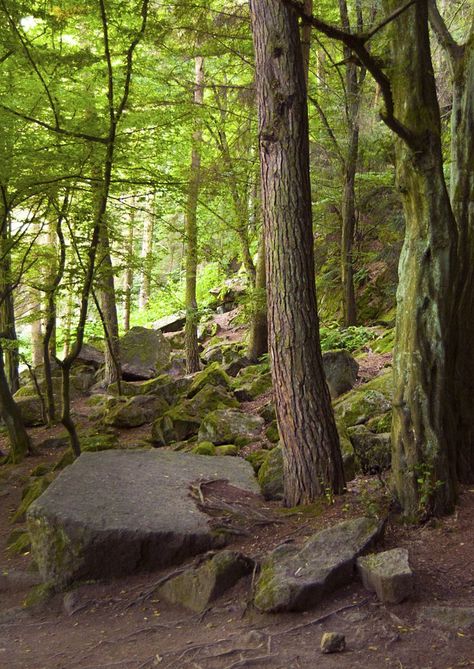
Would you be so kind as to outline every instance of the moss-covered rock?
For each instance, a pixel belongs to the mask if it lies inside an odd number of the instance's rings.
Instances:
[[[23,555],[29,553],[31,548],[31,542],[30,537],[28,531],[22,528],[14,528],[11,532],[7,540],[7,550],[14,554]]]
[[[120,340],[120,346],[122,373],[125,379],[130,380],[151,379],[155,377],[169,364],[170,360],[171,346],[164,336],[161,330],[154,330],[141,327],[132,327]]]
[[[232,443],[238,445],[242,445],[258,436],[264,424],[263,418],[246,413],[233,409],[227,408],[213,411],[206,415],[201,424],[198,436],[201,441],[210,441],[217,445]]]
[[[251,572],[253,567],[252,561],[238,553],[223,550],[197,568],[190,568],[183,573],[168,581],[158,590],[158,594],[174,604],[178,604],[194,611],[200,612],[206,609],[210,603],[222,595],[243,577]]]
[[[129,399],[124,399],[115,403],[107,412],[104,419],[105,424],[120,427],[130,428],[139,426],[151,422],[164,413],[169,409],[169,405],[164,399],[154,396],[136,396]]]
[[[229,407],[238,407],[238,401],[233,397],[220,385],[215,386],[208,384],[200,389],[192,398],[183,400],[178,404],[172,407],[153,423],[152,432],[152,440],[159,446],[165,446],[174,442],[184,441],[197,434],[203,417],[214,410]],[[213,441],[210,439],[199,439],[203,441]]]
[[[329,390],[332,398],[335,398],[351,390],[356,383],[359,365],[350,353],[346,350],[334,350],[323,352],[323,366]]]
[[[392,412],[390,411],[386,413],[372,418],[366,423],[367,428],[372,432],[377,434],[382,433],[390,433],[392,425]]]
[[[336,419],[341,420],[348,427],[365,423],[371,418],[387,413],[391,410],[392,394],[393,383],[391,370],[376,377],[369,382],[362,385],[337,399],[334,403],[334,408]]]
[[[258,474],[261,467],[268,457],[269,451],[265,449],[257,449],[245,456],[245,459],[252,464],[255,474]]]
[[[12,516],[12,522],[23,522],[25,519],[27,510],[30,506],[49,486],[53,478],[50,474],[39,478],[32,478],[25,487],[22,492],[22,498],[19,506]]]
[[[265,423],[270,423],[276,420],[276,415],[275,406],[273,402],[268,402],[259,410],[259,414],[265,421]]]
[[[376,434],[368,430],[364,425],[360,425],[348,429],[349,434],[360,470],[365,474],[373,474],[382,472],[390,468],[391,464],[391,440],[390,433],[380,433]]]
[[[233,444],[224,444],[226,445],[222,445],[215,448],[215,454],[219,456],[235,456],[238,454],[239,450],[237,446]]]
[[[204,441],[197,444],[191,451],[196,454],[213,456],[216,455],[216,447],[212,442]]]
[[[218,363],[214,362],[209,365],[204,369],[196,373],[193,378],[192,382],[187,394],[187,398],[191,398],[195,395],[207,385],[216,386],[221,386],[226,389],[231,389],[231,378],[226,374]]]
[[[43,407],[41,401],[38,397],[22,397],[18,398],[15,394],[15,400],[21,414],[24,425],[30,427],[42,425],[46,423],[43,411]]]
[[[259,469],[258,474],[258,482],[261,488],[262,493],[265,499],[274,500],[279,500],[283,499],[284,492],[283,479],[283,452],[281,446],[278,446],[267,453],[266,457]]]
[[[277,443],[280,439],[277,421],[275,420],[270,423],[270,425],[265,429],[265,434],[268,440],[272,443]]]

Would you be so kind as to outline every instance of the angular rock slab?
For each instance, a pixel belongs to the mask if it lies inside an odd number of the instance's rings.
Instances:
[[[159,589],[158,594],[174,604],[179,604],[198,613],[205,610],[211,602],[222,595],[243,577],[252,572],[253,566],[253,561],[238,553],[226,550],[219,553],[197,568],[191,568],[167,582]]]
[[[260,575],[256,584],[254,603],[259,610],[267,612],[296,611],[306,610],[315,606],[328,594],[337,588],[350,582],[354,578],[356,557],[367,551],[376,541],[381,533],[381,526],[373,519],[362,517],[340,523],[313,536],[300,548],[285,544],[278,547],[263,561]]]
[[[368,555],[357,559],[357,567],[364,586],[367,590],[374,591],[381,602],[397,604],[406,599],[412,594],[414,585],[414,575],[410,567],[407,549],[397,548],[380,553]]]
[[[198,455],[156,451],[105,451],[94,453],[84,453],[53,482],[45,493],[32,504],[28,511],[28,526],[32,542],[32,552],[44,580],[60,588],[79,579],[109,578],[173,565],[191,556],[223,545],[223,538],[210,529],[208,516],[199,510],[188,493],[189,483],[200,480],[225,479],[238,488],[257,493],[258,487],[250,464],[238,458],[211,458]]]

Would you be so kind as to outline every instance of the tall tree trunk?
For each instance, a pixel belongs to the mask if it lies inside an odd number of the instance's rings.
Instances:
[[[328,489],[338,494],[344,490],[344,476],[338,436],[322,364],[315,286],[309,157],[308,126],[303,63],[296,14],[279,0],[251,0],[250,5],[255,49],[263,210],[266,252],[269,335],[277,414],[284,455],[285,505],[309,504]]]
[[[41,298],[36,289],[30,289],[29,294],[29,307],[31,323],[30,324],[30,330],[32,350],[32,359],[34,368],[42,364],[43,362],[43,332],[41,312]]]
[[[111,257],[109,236],[107,219],[105,215],[101,218],[98,257],[99,274],[98,281],[98,293],[106,340],[106,345],[104,350],[105,360],[105,368],[104,383],[106,387],[112,383],[119,381],[121,375],[120,370],[119,333],[114,276],[114,270]],[[105,188],[102,183],[100,188],[102,192]]]
[[[8,340],[9,346],[3,347],[4,353],[4,368],[10,390],[13,394],[19,389],[19,356],[15,322],[14,298],[12,286],[11,267],[11,249],[12,245],[10,223],[10,214],[6,187],[2,186],[0,204],[0,331],[4,339]]]
[[[0,342],[0,414],[6,426],[8,432],[10,445],[9,461],[13,463],[19,463],[31,449],[31,442],[28,434],[24,426],[20,411],[13,398],[6,373],[4,364],[3,349]]]
[[[451,49],[451,61],[453,80],[453,101],[451,131],[451,169],[450,196],[459,234],[458,251],[458,265],[456,307],[457,329],[456,373],[455,378],[456,383],[454,395],[458,404],[458,421],[456,427],[457,472],[459,480],[466,483],[474,483],[474,357],[472,353],[472,344],[474,340],[474,167],[474,9],[473,17],[467,41],[463,46]]]
[[[353,249],[356,220],[356,207],[355,180],[357,168],[359,145],[359,114],[361,87],[365,74],[365,69],[361,68],[359,78],[358,69],[351,56],[351,50],[344,46],[346,95],[346,115],[348,128],[347,132],[348,146],[344,162],[343,179],[342,217],[341,240],[341,273],[343,316],[343,324],[347,327],[357,324],[357,312],[354,282]],[[342,27],[349,32],[351,28],[346,0],[339,0],[339,7]],[[363,26],[358,26],[359,32]]]
[[[311,38],[312,27],[310,23],[304,22],[301,28],[301,42],[303,65],[306,87],[307,89],[308,87],[310,58]],[[313,11],[313,0],[304,0],[303,5],[305,13],[311,15]]]
[[[142,268],[141,283],[139,297],[139,309],[146,309],[148,305],[150,297],[151,280],[153,257],[153,244],[154,222],[154,210],[152,214],[145,217],[143,221],[141,256],[142,262]]]
[[[406,514],[413,517],[430,513],[439,514],[452,511],[456,498],[456,454],[453,448],[451,419],[456,415],[459,398],[453,396],[452,373],[454,365],[453,344],[456,333],[453,309],[454,286],[456,279],[456,257],[457,233],[443,174],[440,119],[430,52],[427,1],[421,0],[404,12],[390,28],[392,55],[392,86],[396,118],[403,125],[411,140],[397,141],[396,157],[398,186],[402,195],[406,224],[406,234],[400,261],[394,368],[394,403],[392,438],[393,455],[392,466],[397,495]],[[385,10],[389,14],[403,5],[403,0],[384,0]]]
[[[265,249],[265,243],[264,232],[262,229],[260,239],[256,271],[256,280],[254,294],[254,310],[250,327],[248,351],[246,356],[253,362],[257,362],[262,355],[268,352],[268,328],[267,315],[266,292]]]
[[[196,122],[197,126],[193,134],[189,186],[185,218],[186,268],[186,293],[185,297],[186,309],[185,340],[187,373],[192,373],[199,370],[199,355],[197,333],[197,308],[196,291],[197,269],[197,206],[201,175],[201,151],[202,135],[201,122],[199,117]],[[194,104],[202,107],[203,97],[204,69],[204,59],[199,55],[195,60],[195,75]]]
[[[133,283],[133,257],[134,235],[134,228],[135,222],[134,209],[132,209],[128,223],[128,226],[126,242],[126,267],[123,276],[123,328],[126,333],[130,328],[130,319]]]

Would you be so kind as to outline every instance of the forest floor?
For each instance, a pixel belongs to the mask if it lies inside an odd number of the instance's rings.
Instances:
[[[45,604],[29,608],[22,606],[29,589],[20,585],[0,593],[0,669],[181,669],[237,669],[242,667],[268,669],[383,669],[452,669],[474,665],[474,489],[463,488],[455,515],[414,527],[406,527],[395,517],[389,518],[380,549],[407,547],[416,578],[413,598],[398,605],[383,605],[357,581],[336,591],[315,609],[307,613],[261,614],[250,605],[251,577],[242,580],[208,610],[198,615],[156,598],[156,583],[173,570],[131,576],[106,583],[82,583],[67,593],[57,594]],[[385,490],[376,477],[353,480],[344,495],[288,514],[275,502],[261,502],[261,510],[272,520],[267,526],[247,524],[246,534],[235,538],[228,547],[257,558],[284,541],[301,542],[317,530],[358,515],[382,512],[388,506]],[[19,465],[0,468],[0,580],[2,572],[34,575],[31,555],[15,556],[5,547],[12,528],[11,515],[20,502],[22,488],[30,471],[39,464],[56,462],[62,454],[62,449],[42,449]],[[321,655],[319,647],[324,630],[346,634],[346,651],[331,655]],[[468,627],[457,621],[452,612],[433,613],[433,607],[472,608]],[[122,444],[144,438],[149,427],[121,431]],[[36,445],[61,429],[37,428],[30,431]],[[367,377],[377,373],[385,361],[371,357],[362,370]],[[88,425],[87,412],[81,402],[74,406],[77,422]],[[250,412],[256,407],[250,402],[246,408]],[[0,451],[7,447],[0,437]]]

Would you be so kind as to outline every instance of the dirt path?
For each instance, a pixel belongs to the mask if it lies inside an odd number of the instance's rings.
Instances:
[[[25,610],[19,608],[26,592],[0,593],[0,668],[8,669],[144,669],[156,666],[165,669],[236,669],[240,667],[260,667],[264,669],[335,668],[443,669],[474,666],[474,641],[471,630],[446,629],[418,619],[419,613],[426,605],[474,606],[474,491],[466,489],[455,516],[420,528],[408,529],[393,523],[387,529],[383,547],[407,546],[417,577],[416,593],[412,601],[389,607],[380,604],[357,583],[338,591],[319,607],[306,614],[262,615],[249,606],[250,579],[241,582],[209,611],[199,616],[160,601],[153,595],[153,584],[167,572],[139,575],[106,584],[84,584],[67,594],[57,595],[43,609]],[[368,480],[358,479],[349,493],[332,504],[293,515],[280,515],[281,521],[276,525],[258,528],[234,542],[233,546],[255,557],[284,540],[299,541],[319,528],[364,511],[361,492]],[[11,527],[8,521],[9,512],[19,500],[21,479],[33,466],[58,455],[47,453],[28,461],[2,478],[0,517],[0,563],[3,568],[27,571],[30,565],[30,556],[12,558],[5,550],[5,538]],[[347,649],[343,654],[320,655],[319,644],[323,631],[336,631],[346,634]],[[277,513],[277,506],[269,504],[268,513]]]

